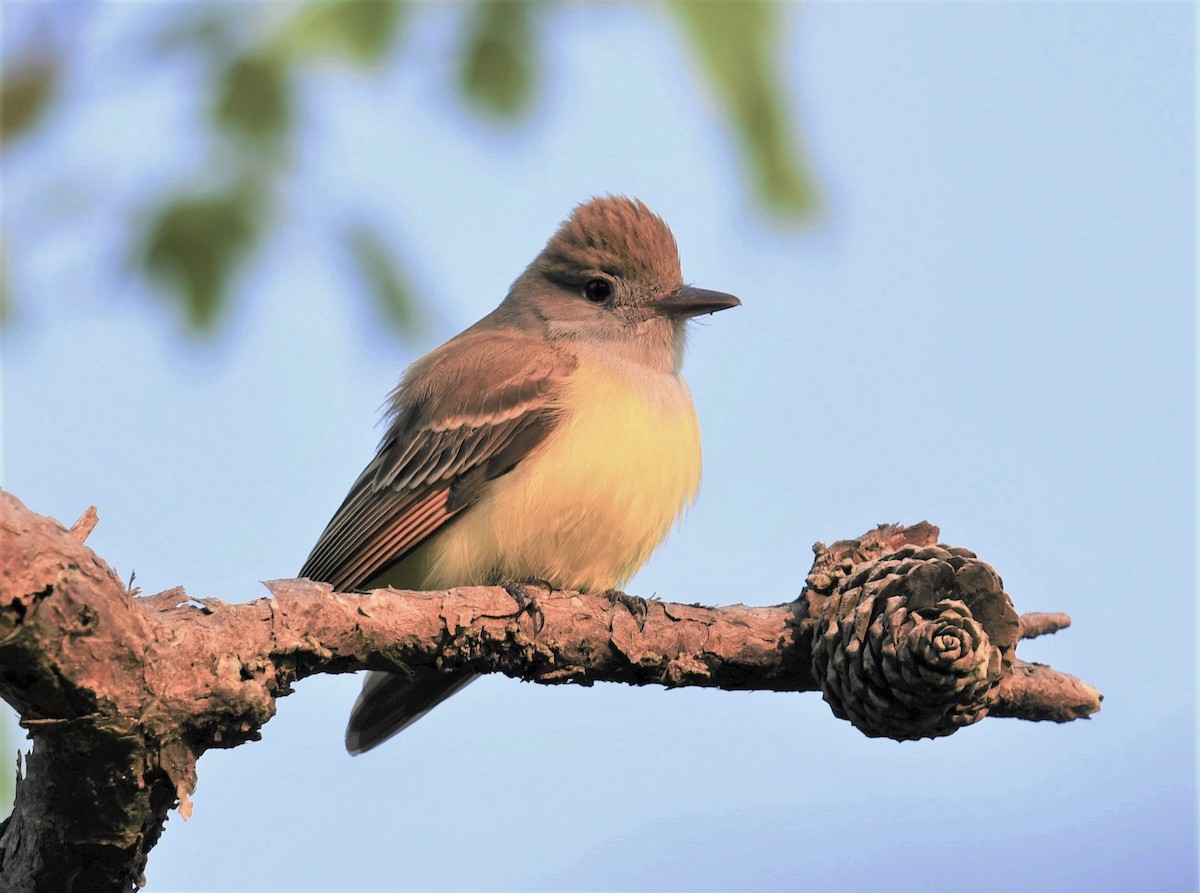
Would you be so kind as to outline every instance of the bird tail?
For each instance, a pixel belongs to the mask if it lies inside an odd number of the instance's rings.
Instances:
[[[346,747],[350,754],[357,755],[377,746],[417,721],[444,700],[456,693],[477,678],[477,674],[451,674],[434,671],[425,671],[408,678],[392,673],[370,672],[351,713],[345,736]]]

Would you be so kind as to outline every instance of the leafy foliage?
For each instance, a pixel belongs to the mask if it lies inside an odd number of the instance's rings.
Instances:
[[[341,0],[323,0],[302,9],[285,30],[283,43],[299,56],[329,54],[341,55],[361,64],[379,64],[385,59],[396,38],[406,4],[397,0],[358,0],[352,3]]]
[[[165,293],[176,297],[181,303],[190,324],[201,331],[214,325],[229,297],[228,283],[237,263],[249,250],[260,231],[260,214],[254,191],[233,188],[223,193],[175,199],[164,206],[149,226],[143,261],[148,273],[165,287]]]
[[[294,7],[271,7],[274,16],[248,16],[242,6],[177,7],[153,42],[159,57],[187,51],[199,55],[205,66],[210,150],[198,182],[225,184],[196,191],[177,189],[153,198],[144,216],[149,222],[135,239],[136,265],[157,285],[160,294],[181,307],[189,328],[211,332],[229,306],[236,274],[274,224],[278,189],[287,183],[289,152],[303,123],[298,93],[302,75],[319,61],[335,58],[363,68],[380,67],[398,52],[404,28],[413,15],[430,11],[405,0],[313,0]],[[675,18],[739,146],[759,203],[778,219],[799,219],[812,210],[815,193],[794,130],[778,59],[781,7],[773,2],[665,0],[659,8]],[[544,72],[537,16],[571,13],[571,7],[521,0],[477,0],[462,10],[459,50],[454,66],[459,100],[494,123],[512,123],[531,108]],[[355,224],[340,234],[365,288],[384,321],[399,334],[411,334],[419,321],[418,302],[399,259],[377,231]],[[31,129],[50,112],[68,55],[45,51],[31,56],[5,78],[1,91],[0,144]],[[0,285],[0,311],[6,310],[7,292]]]
[[[281,60],[268,53],[257,53],[236,59],[223,71],[217,86],[217,99],[215,111],[215,123],[231,133],[264,147],[272,145],[283,139],[291,123],[291,104],[289,74]]]
[[[672,7],[678,15],[705,70],[721,100],[750,163],[758,196],[768,209],[783,216],[798,217],[810,211],[815,202],[815,191],[803,164],[801,152],[792,139],[791,126],[775,57],[779,7],[770,3],[739,2],[735,0],[672,0]]]
[[[5,72],[0,88],[0,143],[6,143],[14,137],[31,129],[47,110],[60,76],[59,58],[52,54],[46,54],[13,66],[11,70]]]
[[[418,333],[423,327],[425,319],[401,268],[381,235],[368,225],[360,223],[344,229],[343,238],[358,271],[383,318],[397,331],[406,335]]]
[[[531,5],[517,0],[476,0],[468,26],[468,33],[461,60],[460,85],[466,99],[481,109],[501,119],[513,117],[527,108],[532,98],[535,76],[534,69],[537,60],[530,18]]]

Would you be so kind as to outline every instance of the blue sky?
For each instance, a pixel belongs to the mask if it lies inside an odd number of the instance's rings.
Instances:
[[[790,7],[783,42],[791,100],[822,191],[822,213],[800,232],[771,229],[750,202],[736,152],[668,19],[635,7],[569,8],[545,17],[546,79],[530,122],[497,132],[447,101],[454,8],[423,8],[396,63],[375,77],[334,66],[311,81],[281,230],[239,282],[240,300],[226,328],[211,342],[188,337],[123,264],[122,223],[148,194],[194,169],[194,71],[181,64],[147,79],[143,60],[116,52],[150,30],[155,6],[90,6],[66,114],[2,159],[5,237],[19,312],[3,343],[3,483],[31,508],[69,523],[91,503],[102,518],[89,545],[149,593],[181,584],[193,595],[244,601],[265,594],[256,581],[293,575],[376,443],[378,407],[407,362],[489,311],[575,203],[606,191],[641,197],[674,227],[688,280],[741,295],[745,306],[696,325],[686,368],[703,426],[706,473],[698,504],[628,590],[675,601],[779,603],[799,594],[814,542],[855,535],[880,522],[929,520],[998,568],[1019,610],[1067,610],[1076,626],[1020,649],[1104,690],[1105,708],[1094,720],[1061,726],[991,719],[938,742],[868,741],[814,695],[538,686],[485,678],[379,751],[351,760],[340,742],[358,680],[335,676],[302,682],[257,743],[202,758],[191,821],[173,816],[148,868],[152,890],[1187,890],[1197,886],[1195,706],[1195,9],[1190,4],[818,4]],[[430,312],[420,344],[397,344],[370,315],[329,235],[362,208],[402,248]]]

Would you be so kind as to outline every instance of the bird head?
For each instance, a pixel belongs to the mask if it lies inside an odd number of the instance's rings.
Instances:
[[[617,359],[677,372],[682,361],[686,323],[690,318],[739,305],[737,297],[684,285],[676,241],[665,222],[640,201],[612,196],[597,198],[578,206],[513,286],[502,308],[523,326],[540,326],[547,339],[572,341],[576,349],[593,350]]]

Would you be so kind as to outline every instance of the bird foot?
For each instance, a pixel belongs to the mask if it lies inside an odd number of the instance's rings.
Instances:
[[[544,612],[537,600],[529,591],[530,586],[540,586],[546,589],[547,595],[555,590],[552,584],[541,578],[531,577],[526,579],[505,581],[501,584],[508,594],[514,599],[518,607],[517,611],[512,615],[513,619],[519,619],[522,614],[528,614],[533,622],[533,630],[535,636],[539,634],[544,626],[545,620]]]
[[[613,589],[602,594],[615,604],[623,604],[634,618],[637,624],[639,632],[643,632],[648,613],[648,600],[639,596],[635,596]]]

